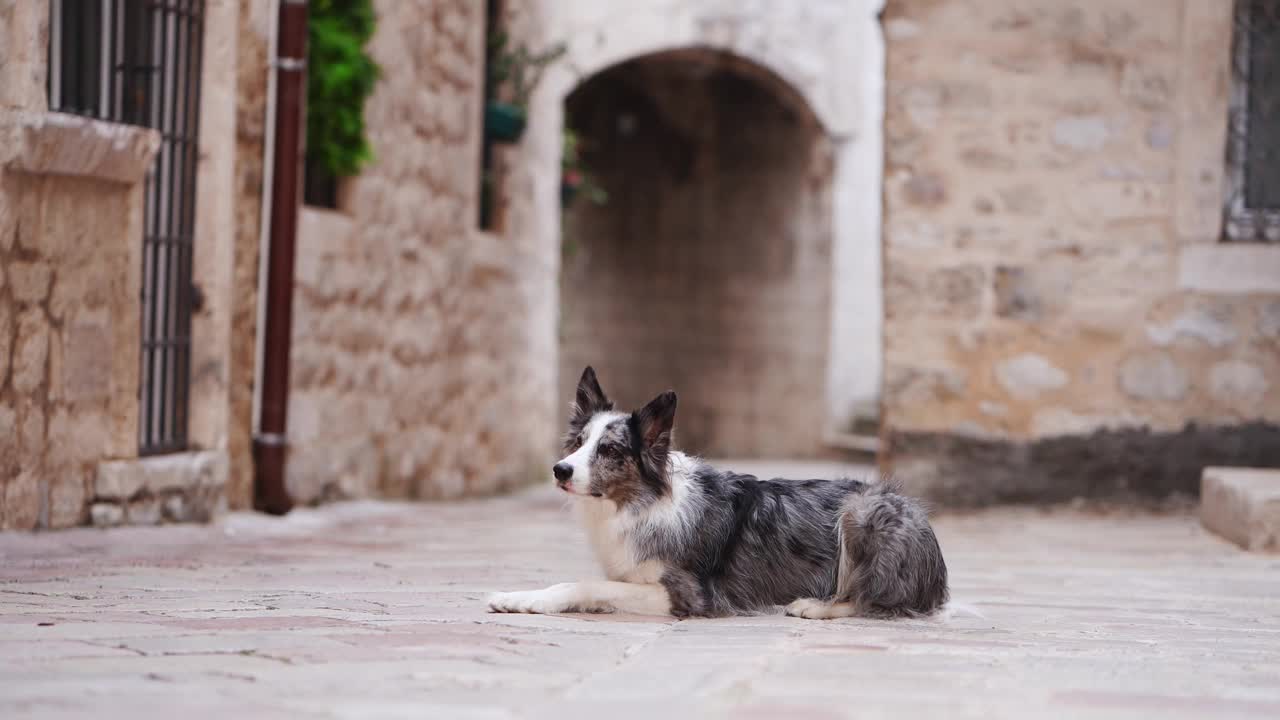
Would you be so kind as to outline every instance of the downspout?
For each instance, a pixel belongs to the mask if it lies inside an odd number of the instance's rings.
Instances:
[[[303,98],[306,76],[307,0],[281,0],[279,8],[278,39],[274,63],[277,77],[269,241],[262,369],[262,390],[258,431],[254,436],[255,478],[255,509],[272,514],[285,514],[294,506],[285,484],[285,467],[287,448],[287,417],[295,246],[300,193],[299,178]]]

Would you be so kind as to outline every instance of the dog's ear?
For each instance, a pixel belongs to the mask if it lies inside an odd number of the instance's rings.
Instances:
[[[571,420],[584,422],[598,412],[613,410],[614,406],[605,394],[598,381],[595,372],[591,366],[587,366],[584,370],[577,386],[576,395]]]
[[[655,448],[661,445],[664,453],[669,448],[677,403],[677,394],[673,391],[668,391],[659,395],[635,413],[636,426],[643,444],[647,448]]]
[[[643,473],[647,476],[661,480],[666,476],[667,460],[671,447],[677,396],[674,391],[668,391],[659,395],[644,407],[634,413],[632,417],[632,431],[639,437],[641,444],[640,458]]]

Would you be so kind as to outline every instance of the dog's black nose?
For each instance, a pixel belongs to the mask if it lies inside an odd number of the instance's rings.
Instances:
[[[566,481],[571,478],[573,471],[573,466],[567,463],[561,462],[553,466],[553,473],[555,478],[559,481]]]

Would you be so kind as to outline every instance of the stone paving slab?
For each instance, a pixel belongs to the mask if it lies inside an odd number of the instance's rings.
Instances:
[[[894,622],[864,620],[806,621],[776,615],[689,621],[633,616],[487,615],[482,599],[489,591],[523,589],[597,575],[576,524],[555,493],[542,489],[506,498],[446,504],[349,503],[277,518],[235,514],[214,525],[0,535],[0,718],[77,718],[222,717],[285,718],[786,718],[907,717],[1280,718],[1280,557],[1245,553],[1203,530],[1193,513],[1001,510],[936,518],[957,598],[983,614]]]
[[[1280,470],[1272,469],[1209,467],[1202,472],[1200,519],[1206,528],[1228,539],[1245,549],[1255,551],[1280,552]]]

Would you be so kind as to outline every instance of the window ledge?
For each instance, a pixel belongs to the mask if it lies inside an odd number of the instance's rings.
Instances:
[[[24,113],[18,117],[19,151],[9,164],[10,169],[34,174],[76,176],[117,183],[136,184],[143,180],[160,146],[161,138],[156,130],[62,113]]]
[[[1183,248],[1179,258],[1178,284],[1180,289],[1229,294],[1264,293],[1280,293],[1280,244],[1252,243],[1219,243],[1194,245]]]

